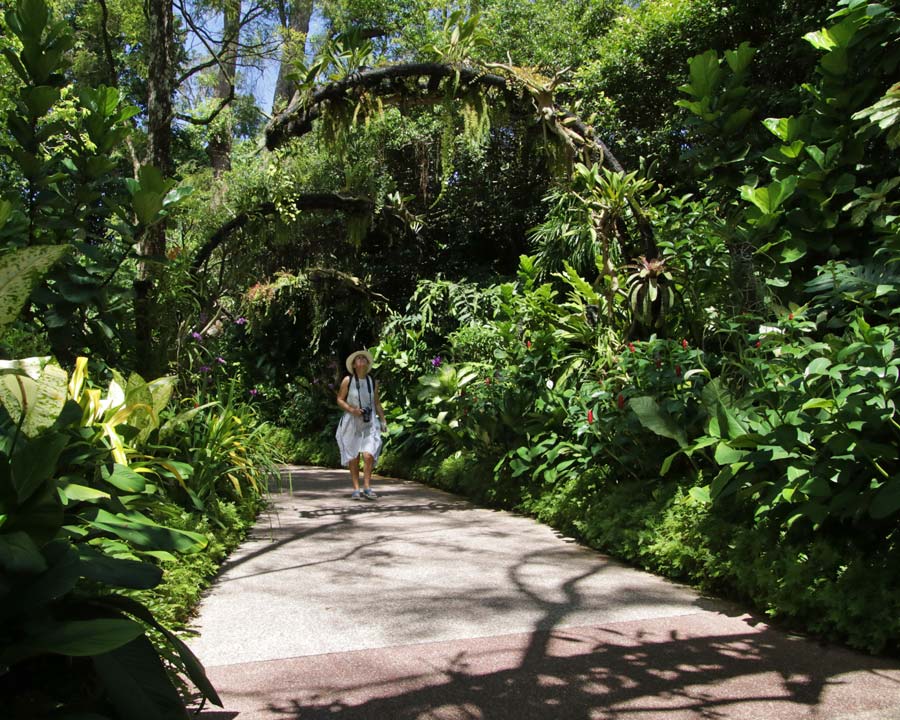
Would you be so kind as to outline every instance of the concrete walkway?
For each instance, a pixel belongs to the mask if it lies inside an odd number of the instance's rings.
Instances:
[[[702,597],[695,591],[625,566],[578,544],[527,518],[474,507],[462,499],[408,481],[378,480],[378,501],[350,501],[347,472],[288,467],[294,491],[273,494],[273,512],[262,516],[250,539],[232,555],[202,606],[191,646],[203,662],[226,707],[201,712],[203,720],[311,719],[360,720],[656,720],[733,719],[900,720],[900,661],[868,657],[779,632],[729,604]]]

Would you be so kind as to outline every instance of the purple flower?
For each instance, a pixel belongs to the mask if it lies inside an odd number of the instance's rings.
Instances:
[[[199,332],[195,331],[191,333],[191,337],[196,341],[201,343],[203,339],[203,335]]]
[[[217,356],[215,360],[217,363],[222,365],[226,364],[226,362],[224,358],[220,356]]]
[[[434,368],[440,367],[441,363],[442,365],[442,360],[440,356],[436,356],[432,359],[431,363]]]
[[[256,397],[259,393],[258,389],[254,388],[250,389],[249,393],[251,397]]]
[[[212,368],[208,365],[204,365],[199,367],[199,372],[203,373],[207,373],[211,372]]]
[[[242,317],[238,317],[235,321],[235,324],[240,325],[245,325],[247,323],[247,319],[245,317],[241,316]]]

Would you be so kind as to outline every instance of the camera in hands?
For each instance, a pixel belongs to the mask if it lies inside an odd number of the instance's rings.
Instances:
[[[365,424],[371,421],[372,413],[372,407],[361,407],[362,413],[362,419]]]

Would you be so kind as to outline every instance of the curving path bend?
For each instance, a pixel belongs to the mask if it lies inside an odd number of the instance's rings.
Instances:
[[[780,632],[733,606],[627,566],[579,545],[531,519],[476,507],[457,497],[411,482],[380,478],[372,485],[381,495],[377,501],[350,501],[347,472],[292,466],[283,470],[283,492],[272,493],[272,511],[262,516],[250,537],[229,559],[200,608],[196,637],[187,642],[200,658],[226,706],[201,712],[202,720],[864,720],[900,720],[900,661],[862,655]]]

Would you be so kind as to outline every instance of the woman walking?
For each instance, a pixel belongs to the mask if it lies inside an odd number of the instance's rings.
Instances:
[[[378,496],[370,487],[372,471],[382,448],[381,433],[386,430],[386,422],[379,395],[378,384],[369,374],[373,359],[367,350],[353,352],[347,359],[345,365],[350,374],[342,380],[336,402],[344,411],[336,432],[336,438],[340,451],[342,465],[349,466],[353,488],[352,499],[374,499]],[[363,489],[361,493],[359,482],[359,455],[363,455]]]

